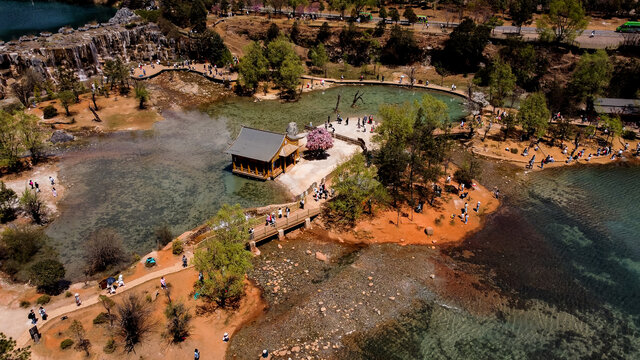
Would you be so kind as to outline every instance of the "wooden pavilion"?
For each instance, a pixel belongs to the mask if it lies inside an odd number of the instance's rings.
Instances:
[[[264,180],[270,179],[275,179],[278,175],[287,171],[296,164],[300,156],[300,151],[299,140],[292,138],[287,135],[273,132],[255,129],[243,126],[237,138],[227,151],[227,153],[232,155],[232,173],[242,175]]]

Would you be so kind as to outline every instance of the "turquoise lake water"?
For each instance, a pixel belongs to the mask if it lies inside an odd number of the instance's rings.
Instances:
[[[247,207],[286,201],[285,193],[271,181],[263,182],[246,179],[230,174],[230,156],[225,153],[241,124],[263,129],[285,132],[288,122],[297,121],[301,131],[305,122],[322,123],[333,110],[338,93],[342,94],[343,100],[340,110],[343,116],[375,114],[380,103],[398,103],[417,99],[428,92],[405,90],[393,87],[369,86],[364,87],[344,87],[306,94],[296,103],[281,103],[277,101],[266,101],[255,103],[250,99],[234,97],[209,106],[205,111],[163,112],[164,119],[148,131],[128,131],[89,138],[85,145],[71,149],[64,154],[60,163],[60,176],[65,185],[69,186],[65,199],[60,203],[61,214],[47,229],[61,255],[71,277],[79,276],[84,242],[92,232],[104,228],[113,228],[121,235],[128,250],[143,254],[155,247],[154,230],[164,224],[169,225],[175,235],[195,227],[214,215],[223,203],[238,203]],[[434,94],[449,105],[453,117],[463,113],[462,100]],[[356,109],[350,108],[351,100],[347,100],[356,90],[365,91],[365,103]]]
[[[483,284],[490,284],[510,300],[495,306],[493,315],[476,315],[473,308],[464,309],[427,301],[385,328],[361,339],[363,358],[390,359],[640,359],[640,267],[640,168],[613,165],[556,169],[532,174],[531,184],[520,195],[507,200],[506,204],[488,220],[486,227],[459,247],[448,251],[460,267],[469,264],[482,267],[478,274]],[[462,257],[461,250],[471,251],[474,255],[470,258]]]
[[[116,10],[109,7],[90,5],[78,5],[63,3],[52,1],[22,1],[0,0],[0,40],[6,41],[19,38],[20,36],[28,34],[38,34],[44,31],[57,32],[60,27],[65,26],[70,26],[74,28],[81,26],[93,21],[100,23],[108,20],[115,14]]]

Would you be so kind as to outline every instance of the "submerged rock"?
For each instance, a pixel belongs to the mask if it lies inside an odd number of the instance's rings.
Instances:
[[[76,138],[74,136],[64,131],[60,130],[55,130],[50,139],[51,142],[55,144],[56,143],[62,143],[72,141]]]

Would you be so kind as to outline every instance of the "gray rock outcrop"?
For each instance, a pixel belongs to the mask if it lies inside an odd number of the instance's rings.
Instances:
[[[128,8],[124,7],[120,9],[116,12],[116,14],[107,22],[110,24],[127,24],[133,21],[139,20],[141,18],[137,15],[131,10]]]
[[[58,143],[62,143],[72,141],[76,138],[74,136],[64,131],[60,130],[55,130],[50,139],[51,142],[55,144]]]

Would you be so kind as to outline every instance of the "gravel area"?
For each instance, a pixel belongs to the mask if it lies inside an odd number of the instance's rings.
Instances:
[[[411,308],[415,299],[432,300],[436,297],[430,288],[438,285],[441,279],[432,275],[435,271],[434,261],[439,253],[426,247],[389,245],[357,246],[322,241],[323,235],[321,230],[312,230],[295,236],[293,240],[275,241],[260,248],[263,254],[255,259],[255,270],[249,275],[264,291],[264,295],[269,307],[264,316],[245,326],[233,336],[227,356],[231,359],[245,359],[260,353],[264,349],[269,349],[274,358],[311,359],[334,357],[345,345],[344,340],[357,333],[371,330],[378,324],[390,321]]]

